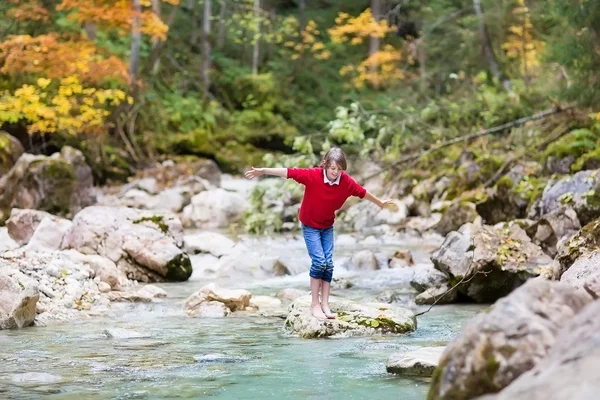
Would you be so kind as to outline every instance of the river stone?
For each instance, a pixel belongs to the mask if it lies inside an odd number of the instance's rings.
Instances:
[[[20,141],[11,135],[4,131],[0,131],[0,177],[10,171],[19,158],[24,153],[24,149]]]
[[[552,263],[552,259],[543,252],[541,248],[533,243],[522,228],[515,224],[506,228],[500,228],[475,223],[463,225],[457,232],[451,232],[440,247],[431,257],[435,267],[446,275],[452,287],[463,280],[457,289],[460,293],[477,302],[491,302],[506,295],[532,277],[540,275],[545,267]]]
[[[14,374],[11,377],[11,382],[18,384],[54,384],[62,382],[63,378],[61,376],[42,372],[28,372],[24,373]]]
[[[180,220],[173,214],[166,212],[156,212],[119,207],[92,206],[83,210],[75,216],[71,230],[65,236],[62,248],[73,249],[85,254],[97,254],[109,259],[125,272],[128,278],[144,282],[181,281],[187,280],[193,271],[188,255],[183,250],[183,234]]]
[[[36,315],[36,306],[39,299],[39,292],[37,286],[25,286],[23,282],[8,275],[8,270],[5,268],[0,268],[0,330],[5,329],[21,328],[33,325]]]
[[[147,297],[153,299],[166,298],[167,296],[167,292],[163,289],[157,286],[149,284],[150,285],[145,285],[140,289],[136,292],[138,296]]]
[[[416,318],[412,312],[403,308],[380,303],[361,304],[346,300],[330,297],[330,308],[339,315],[336,319],[320,319],[313,316],[310,311],[311,296],[307,295],[296,299],[290,307],[290,311],[285,322],[285,327],[290,333],[305,338],[317,338],[334,336],[338,337],[369,336],[385,334],[399,334],[416,330]]]
[[[0,227],[0,254],[4,252],[9,250],[13,250],[19,247],[19,244],[11,238],[8,232],[8,228],[6,227]]]
[[[559,330],[569,323],[570,319],[593,300],[585,291],[579,291],[563,283],[538,278],[530,280],[506,297],[499,300],[487,311],[479,314],[466,325],[452,342],[446,347],[439,364],[433,376],[428,399],[470,399],[484,394],[497,392],[507,386],[515,379],[535,366],[556,342]]]
[[[586,307],[564,325],[558,334],[555,342],[545,358],[538,363],[533,369],[521,375],[507,387],[498,394],[481,397],[478,400],[542,400],[553,399],[590,400],[598,398],[600,391],[600,341],[598,335],[600,328],[600,302],[596,301]]]
[[[388,373],[391,373],[406,376],[417,376],[430,377],[438,364],[445,347],[439,346],[441,347],[425,347],[415,350],[407,352],[401,352],[392,354],[388,359],[386,363],[386,369]]]
[[[143,303],[150,303],[153,301],[151,297],[143,294],[138,294],[137,292],[119,291],[111,291],[106,294],[111,302],[120,302]]]
[[[184,244],[186,252],[190,254],[205,253],[209,253],[217,257],[220,257],[231,253],[235,244],[233,241],[224,235],[211,232],[202,232],[184,236]]]
[[[457,293],[456,289],[451,289],[448,283],[443,283],[436,286],[429,287],[423,292],[416,296],[414,300],[417,305],[448,304],[453,303],[457,301]]]
[[[427,290],[428,288],[437,287],[444,284],[448,282],[447,276],[443,273],[436,269],[430,265],[419,265],[413,268],[413,275],[410,284],[414,289],[421,293]]]
[[[389,268],[399,268],[413,266],[415,265],[413,257],[410,251],[399,250],[394,253],[389,261]]]
[[[114,262],[107,258],[94,254],[83,254],[75,250],[65,250],[60,252],[74,262],[87,266],[94,272],[94,277],[100,281],[109,284],[112,290],[121,290],[121,288],[128,285],[128,279],[124,272],[120,270]]]
[[[25,209],[13,208],[10,213],[10,217],[6,222],[6,227],[7,225],[9,235],[21,246],[22,246],[28,243],[41,221],[45,218],[56,219],[56,220],[60,219],[44,211],[29,209]]]
[[[204,301],[192,309],[189,309],[187,313],[189,317],[206,318],[220,318],[228,316],[231,312],[229,308],[223,303],[218,301]]]
[[[71,229],[72,223],[70,220],[60,218],[44,217],[40,222],[31,238],[24,248],[27,251],[51,251],[60,249],[65,235]]]
[[[182,219],[186,227],[206,228],[227,228],[230,224],[240,220],[246,208],[246,199],[237,193],[229,192],[223,189],[218,188],[213,190],[204,191],[192,197],[191,203],[184,208]]]
[[[188,297],[185,306],[188,314],[193,314],[196,307],[205,302],[214,301],[221,302],[232,311],[242,311],[249,306],[252,295],[249,291],[241,289],[227,289],[219,287],[214,283],[210,283]]]
[[[526,230],[528,234],[536,244],[540,246],[548,254],[553,257],[557,254],[557,245],[564,237],[575,235],[581,228],[576,212],[571,207],[560,207],[546,214],[539,219],[537,223],[530,227]]]

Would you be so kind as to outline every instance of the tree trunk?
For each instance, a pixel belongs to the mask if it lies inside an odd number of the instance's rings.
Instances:
[[[137,77],[138,70],[140,58],[141,38],[141,7],[140,0],[133,0],[133,16],[132,31],[131,54],[129,72],[130,83],[135,84]]]
[[[481,0],[473,0],[474,8],[476,14],[479,20],[479,28],[483,49],[483,55],[492,73],[503,85],[507,91],[511,91],[511,82],[502,74],[491,44],[485,23],[483,10]]]
[[[259,52],[260,24],[260,0],[254,0],[255,25],[254,34],[254,45],[252,59],[252,75],[258,75]]]
[[[225,27],[225,22],[227,15],[227,2],[228,1],[224,0],[220,2],[219,19],[219,24],[216,45],[217,48],[222,48],[225,42],[225,34],[226,32]]]
[[[94,41],[96,38],[97,31],[96,26],[95,24],[89,21],[85,21],[84,27],[87,36],[90,41]]]
[[[202,51],[201,75],[201,79],[206,93],[208,92],[210,85],[211,52],[210,33],[211,35],[211,4],[212,0],[204,0],[202,32],[201,53]]]
[[[299,28],[301,33],[303,31],[306,24],[306,16],[305,12],[306,8],[306,0],[299,0]]]
[[[155,14],[158,18],[160,20],[162,19],[161,18],[160,0],[152,0],[152,9]],[[152,66],[152,75],[156,75],[158,72],[160,65],[160,58],[156,58]],[[160,41],[157,39],[153,39],[152,42],[152,50],[153,52],[157,51]]]
[[[368,51],[369,57],[378,52],[380,45],[380,37],[370,36],[369,40]],[[380,0],[371,0],[371,9],[373,17],[375,21],[379,21],[381,18]],[[378,66],[373,63],[369,65],[369,69],[371,73],[376,73]]]

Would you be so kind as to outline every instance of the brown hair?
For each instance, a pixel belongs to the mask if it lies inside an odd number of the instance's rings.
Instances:
[[[334,161],[344,172],[347,168],[347,163],[345,154],[342,149],[337,147],[333,147],[326,153],[319,165],[319,167],[323,168],[327,168]]]

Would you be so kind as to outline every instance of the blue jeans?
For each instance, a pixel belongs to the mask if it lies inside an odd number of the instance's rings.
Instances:
[[[309,275],[313,278],[322,280],[328,282],[332,282],[333,270],[333,263],[334,233],[333,226],[321,229],[315,228],[302,224],[302,230],[309,256],[311,259],[311,266]]]

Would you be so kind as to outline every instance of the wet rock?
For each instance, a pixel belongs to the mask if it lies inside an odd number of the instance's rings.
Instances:
[[[111,328],[109,329],[104,329],[103,333],[107,338],[114,339],[132,339],[149,338],[151,335],[144,334],[133,330],[121,328]]]
[[[37,286],[25,286],[23,282],[9,275],[8,269],[0,267],[0,330],[7,329],[21,328],[33,325],[36,315],[36,306],[39,299],[39,292]]]
[[[474,204],[469,202],[457,201],[452,204],[443,214],[439,222],[435,225],[434,230],[442,235],[446,235],[451,232],[459,229],[463,225],[474,221],[479,216],[477,212]]]
[[[413,313],[406,309],[381,303],[361,304],[331,297],[330,304],[332,311],[338,313],[338,318],[333,320],[329,319],[319,319],[313,316],[310,311],[311,296],[304,296],[297,299],[290,307],[290,311],[284,325],[288,331],[303,338],[316,338],[334,336],[368,336],[386,334],[400,334],[416,330],[416,319]]]
[[[206,228],[226,228],[232,223],[239,221],[243,215],[246,207],[246,201],[241,195],[221,189],[215,189],[202,192],[192,197],[191,203],[183,209],[183,215],[182,219],[185,225],[189,227]]]
[[[541,217],[539,221],[526,230],[528,234],[536,244],[540,246],[546,253],[553,257],[557,254],[557,244],[566,237],[573,237],[581,227],[577,215],[573,209],[569,207],[560,207]]]
[[[85,254],[96,254],[110,259],[131,279],[146,282],[169,281],[183,281],[188,279],[192,272],[192,267],[188,256],[183,250],[183,236],[181,222],[175,215],[165,212],[156,212],[126,208],[96,206],[86,208],[75,216],[71,230],[65,236],[62,248],[78,250]]]
[[[532,279],[506,297],[499,300],[486,312],[481,313],[469,322],[446,348],[434,373],[428,399],[467,399],[498,391],[507,386],[522,374],[533,368],[538,362],[546,356],[550,348],[557,343],[558,332],[565,324],[593,300],[590,296],[563,283],[541,279]]]
[[[206,302],[213,301],[223,303],[226,307],[232,311],[244,311],[249,305],[252,294],[246,290],[240,289],[227,289],[219,287],[214,283],[210,283],[191,295],[186,301],[185,306],[188,315],[195,315],[197,307]]]
[[[137,291],[137,295],[139,296],[146,297],[153,299],[160,299],[165,298],[167,297],[167,293],[165,290],[154,285],[144,285],[142,288]]]
[[[458,292],[477,302],[489,302],[505,296],[528,279],[540,275],[544,267],[552,263],[552,259],[543,252],[541,248],[533,243],[522,228],[515,224],[504,228],[493,227],[474,223],[464,225],[456,232],[450,232],[441,246],[432,256],[432,260],[436,269],[442,272],[447,276],[449,284],[453,286],[463,281],[457,288]]]
[[[24,149],[21,143],[16,138],[4,131],[0,131],[0,176],[1,176],[9,172],[14,165],[22,154],[24,153]]]
[[[232,253],[235,242],[224,235],[211,232],[202,232],[184,236],[184,244],[186,252],[190,254],[205,253],[209,253],[217,257],[220,257]]]
[[[401,352],[393,354],[389,357],[386,363],[386,368],[387,372],[404,376],[417,376],[430,377],[438,364],[445,347],[425,347],[419,349],[407,352]]]
[[[598,339],[598,332],[600,328],[600,302],[596,301],[586,307],[563,326],[556,336],[555,342],[545,358],[540,361],[529,371],[521,375],[500,393],[479,398],[481,400],[535,400],[558,399],[581,400],[595,399],[600,391],[600,369],[596,368],[600,360],[600,343]]]
[[[224,303],[217,301],[204,301],[193,308],[188,310],[187,314],[191,317],[202,318],[220,318],[228,316],[232,312]]]

